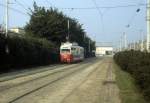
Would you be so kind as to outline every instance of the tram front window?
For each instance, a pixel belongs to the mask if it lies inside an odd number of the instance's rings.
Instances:
[[[70,53],[70,49],[61,49],[61,53]]]

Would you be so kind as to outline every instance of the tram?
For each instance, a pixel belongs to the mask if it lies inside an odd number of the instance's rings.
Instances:
[[[62,43],[60,47],[60,59],[62,63],[70,63],[78,61],[80,61],[84,60],[84,48],[80,46],[76,43],[65,42],[67,43]]]

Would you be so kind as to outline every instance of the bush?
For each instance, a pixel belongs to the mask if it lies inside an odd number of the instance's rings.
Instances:
[[[58,51],[53,43],[50,42],[45,39],[39,39],[31,37],[22,37],[14,36],[8,37],[6,40],[5,37],[2,35],[0,35],[0,72],[5,72],[9,70],[11,69],[9,68],[14,68],[30,66],[37,65],[43,65],[51,63],[58,62],[59,60],[59,56]],[[8,45],[9,49],[9,53],[7,54],[5,51],[5,46]]]
[[[150,54],[145,52],[136,51],[130,50],[132,51],[126,51],[120,52],[116,54],[115,53],[114,59],[119,66],[124,70],[130,73],[136,80],[136,82],[139,86],[143,94],[146,99],[150,100]]]

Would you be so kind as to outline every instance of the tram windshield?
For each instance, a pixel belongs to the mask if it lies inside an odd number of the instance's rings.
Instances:
[[[70,53],[70,49],[61,49],[61,53]]]

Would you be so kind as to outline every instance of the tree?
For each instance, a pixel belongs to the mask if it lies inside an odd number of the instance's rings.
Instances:
[[[85,36],[85,33],[83,28],[82,30],[82,25],[75,19],[73,19],[63,14],[62,12],[58,11],[58,9],[54,8],[44,9],[46,8],[37,6],[35,2],[34,2],[33,6],[33,10],[31,10],[31,18],[29,22],[25,27],[26,34],[32,36],[40,38],[45,38],[50,41],[54,43],[59,47],[61,44],[61,42],[65,42],[66,40],[66,36],[68,35],[68,31],[67,22],[69,19],[70,23],[69,34],[70,34],[69,38],[70,42],[76,42],[80,45],[86,48],[88,45],[87,41],[90,39],[89,37]],[[87,40],[84,39],[86,38]]]

